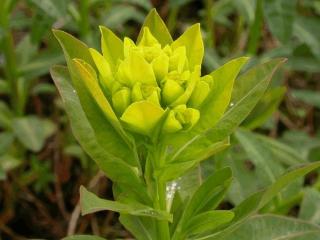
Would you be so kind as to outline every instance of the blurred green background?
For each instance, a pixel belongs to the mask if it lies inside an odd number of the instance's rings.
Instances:
[[[111,212],[83,217],[79,216],[78,191],[80,184],[88,186],[95,192],[108,198],[112,198],[112,185],[101,173],[73,138],[61,101],[49,74],[50,67],[54,64],[64,64],[62,52],[50,29],[62,29],[79,38],[90,46],[99,49],[100,37],[98,25],[107,26],[121,37],[128,36],[135,39],[149,10],[155,7],[166,22],[173,36],[177,37],[190,25],[200,21],[205,44],[204,72],[209,72],[231,59],[243,55],[252,57],[247,67],[277,57],[285,57],[289,60],[276,75],[269,89],[260,102],[233,137],[231,147],[200,166],[196,173],[192,171],[179,181],[181,189],[189,190],[216,167],[227,165],[232,167],[235,177],[230,191],[221,208],[228,208],[237,204],[251,193],[269,184],[289,168],[305,162],[320,160],[320,19],[320,1],[316,0],[123,0],[0,0],[0,239],[19,239],[34,238],[57,239],[72,233],[92,233],[112,239],[131,237],[117,221],[117,215]],[[281,195],[274,206],[267,208],[268,212],[294,216],[320,224],[320,179],[318,171],[290,185]]]

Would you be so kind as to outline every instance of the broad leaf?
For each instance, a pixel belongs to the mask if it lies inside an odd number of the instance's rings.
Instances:
[[[264,12],[266,17],[267,23],[271,32],[278,40],[284,44],[288,42],[291,38],[293,30],[293,26],[294,20],[296,13],[296,8],[297,0],[291,0],[289,1],[285,0],[267,0],[264,5]]]
[[[320,225],[320,192],[316,189],[310,188],[305,190],[302,203],[301,204],[299,214],[299,218],[310,221],[311,222]]]
[[[156,210],[148,206],[141,204],[137,202],[125,203],[103,199],[100,198],[95,195],[87,190],[82,186],[80,188],[80,197],[81,209],[82,215],[90,214],[95,212],[108,210],[126,214],[134,215],[139,216],[146,216],[158,219],[159,220],[163,220],[172,221],[172,216],[168,212]]]
[[[53,134],[56,129],[56,127],[51,121],[33,116],[26,116],[28,117],[14,118],[13,121],[13,129],[15,135],[19,140],[26,148],[35,152],[40,151],[43,147],[47,138]]]
[[[187,235],[191,235],[203,233],[209,231],[213,231],[222,225],[223,225],[229,222],[233,219],[234,215],[235,214],[231,211],[223,210],[213,210],[215,211],[210,211],[202,213],[191,218],[191,219],[186,227],[186,231]]]
[[[253,129],[258,127],[265,123],[268,120],[279,105],[286,91],[285,87],[277,87],[279,88],[274,88],[266,92],[256,106],[245,120],[242,125],[243,126],[249,129]]]

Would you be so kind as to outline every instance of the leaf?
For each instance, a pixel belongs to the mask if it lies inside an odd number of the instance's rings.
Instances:
[[[278,107],[286,91],[286,87],[277,87],[267,91],[261,99],[256,106],[245,120],[242,125],[243,126],[248,129],[254,129],[260,126],[266,122],[271,116],[273,113]]]
[[[219,142],[223,142],[236,128],[246,117],[257,103],[266,89],[274,72],[284,61],[283,59],[276,59],[255,67],[245,73],[236,81],[232,95],[232,101],[231,99],[232,106],[219,120],[216,124],[204,132],[196,135],[192,130],[184,134],[180,134],[175,136],[169,135],[163,140],[163,144],[171,147],[168,158],[169,159],[174,158],[178,160],[184,154],[191,153],[190,148],[205,151],[211,146]],[[210,156],[208,153],[206,157]]]
[[[242,57],[235,59],[228,62],[214,71],[210,74],[213,79],[213,88],[204,102],[201,107],[200,118],[199,122],[193,131],[206,130],[214,125],[221,118],[228,106],[230,102],[234,82],[242,67],[245,65],[249,58],[245,57]]]
[[[201,238],[199,239],[214,240],[257,240],[255,239],[264,240],[297,240],[312,239],[317,240],[319,236],[320,232],[320,227],[304,221],[292,218],[285,217],[273,215],[259,215],[252,217],[240,225],[235,229],[223,235],[213,235]]]
[[[320,108],[320,96],[319,92],[314,91],[310,90],[292,90],[291,92],[293,97],[306,103],[309,104],[318,108]]]
[[[233,219],[234,215],[235,214],[231,211],[223,210],[217,210],[213,211],[210,211],[202,213],[191,218],[190,222],[189,223],[186,228],[187,235],[191,235],[203,233],[209,231],[213,231],[222,225],[223,225],[229,222]]]
[[[83,109],[100,143],[100,145],[113,155],[118,157],[118,156],[134,166],[138,166],[137,160],[135,155],[131,148],[133,144],[129,137],[124,131],[121,125],[108,101],[103,94],[95,75],[95,70],[91,67],[95,65],[87,46],[67,33],[55,30],[54,33],[63,48],[72,82],[79,98]],[[75,58],[83,59],[81,61],[77,60],[71,60]]]
[[[173,239],[178,239],[185,234],[187,230],[190,223],[190,219],[200,213],[208,211],[215,209],[223,198],[231,182],[232,173],[230,168],[225,168],[220,170],[219,170],[214,173],[209,177],[206,180],[194,193],[191,198],[188,202],[186,206],[175,231]]]
[[[54,18],[63,18],[66,16],[67,10],[67,5],[65,1],[57,0],[31,0],[32,3],[36,5],[42,10],[44,11],[44,13]]]
[[[129,165],[123,160],[118,157],[107,152],[105,148],[103,148],[100,142],[98,142],[94,132],[81,106],[80,101],[69,80],[70,77],[66,68],[61,66],[56,66],[51,69],[51,74],[61,96],[67,113],[70,120],[72,130],[75,137],[82,147],[106,174],[112,181],[123,184],[123,185],[128,187],[127,191],[132,191],[136,192],[147,202],[149,201],[145,188],[137,174],[137,169]]]
[[[293,0],[288,1],[286,0],[267,0],[264,5],[264,13],[266,17],[267,23],[271,32],[278,40],[284,44],[288,42],[291,38],[293,31],[293,25],[296,13],[296,9],[297,1]]]
[[[297,179],[316,169],[320,167],[320,162],[316,162],[314,163],[306,164],[299,167],[284,174],[277,178],[277,180],[267,188],[264,190],[256,193],[252,195],[236,207],[234,208],[235,216],[234,223],[256,212],[263,207],[269,202],[283,189],[291,183]]]
[[[2,127],[4,129],[10,130],[12,127],[12,120],[14,116],[13,114],[6,103],[4,101],[0,101],[0,127]]]
[[[156,226],[154,221],[148,217],[141,217],[125,214],[120,214],[119,221],[124,225],[126,229],[130,231],[136,239],[141,240],[152,240],[157,239],[158,235],[157,234]]]
[[[247,72],[242,75],[236,82],[233,90],[230,108],[223,116],[215,126],[206,131],[206,137],[213,141],[217,141],[221,140],[232,133],[239,124],[244,120],[254,107],[257,103],[265,91],[275,71],[284,63],[285,59],[276,59],[268,62],[264,64],[259,65],[251,69]]]
[[[204,48],[201,33],[200,24],[195,24],[190,27],[177,39],[171,44],[171,46],[173,50],[179,48],[177,47],[185,46],[186,48],[186,55],[189,62],[189,68],[192,72],[195,66],[201,65],[204,54]]]
[[[47,138],[53,134],[56,130],[56,126],[50,121],[45,119],[41,119],[35,116],[26,116],[28,117],[14,118],[13,121],[13,130],[15,135],[19,140],[26,148],[35,152],[40,151],[43,147]]]
[[[63,240],[106,240],[105,238],[97,237],[99,236],[87,235],[72,235],[74,236],[69,236],[62,239]]]
[[[124,203],[102,199],[98,197],[94,194],[88,191],[82,186],[80,188],[80,202],[82,215],[84,215],[100,211],[109,210],[121,213],[139,216],[146,216],[155,218],[159,220],[163,220],[172,221],[172,216],[168,212],[156,210],[148,206],[143,205],[137,202]]]
[[[143,26],[142,25],[141,30],[137,39],[137,45],[140,42],[143,34],[143,29],[144,27],[148,27],[153,36],[157,39],[162,46],[163,47],[168,44],[171,44],[173,41],[171,36],[165,24],[157,12],[155,8],[149,12],[149,13],[145,19]]]
[[[111,30],[103,26],[100,26],[101,38],[101,47],[103,55],[111,66],[115,67],[114,65],[116,64],[119,59],[123,59],[123,44],[122,40],[115,35]]]
[[[303,200],[300,206],[299,217],[299,218],[312,222],[312,223],[320,225],[320,193],[317,189],[309,188],[304,191],[304,195]]]
[[[2,155],[6,152],[7,152],[9,148],[13,142],[14,140],[14,136],[12,132],[6,131],[8,132],[1,132],[0,135],[0,155]]]
[[[319,24],[319,23],[318,19],[314,17],[310,17],[298,16],[295,21],[294,28],[294,36],[300,40],[301,42],[306,44],[309,46],[310,50],[313,54],[319,61],[320,58],[320,35],[319,31],[317,31]]]

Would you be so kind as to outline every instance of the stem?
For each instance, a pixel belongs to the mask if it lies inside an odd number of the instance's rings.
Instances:
[[[168,20],[167,24],[169,32],[172,34],[174,31],[176,27],[177,18],[179,10],[179,7],[172,7],[169,13]]]
[[[160,169],[165,164],[165,160],[162,156],[162,150],[155,145],[154,148],[149,150],[146,162],[145,176],[147,185],[148,185],[149,192],[153,197],[154,209],[163,211],[167,211],[166,196],[166,182],[162,181],[158,178],[154,178],[152,172],[156,169]],[[168,221],[164,220],[156,220],[156,224],[158,239],[165,240],[170,240],[170,233],[169,228]]]
[[[255,15],[254,23],[251,25],[250,29],[249,38],[248,49],[248,53],[252,54],[252,55],[256,54],[259,42],[261,35],[261,30],[263,22],[263,1],[265,0],[258,0],[256,4]]]
[[[156,202],[155,208],[159,210],[166,211],[166,184],[158,180],[157,183],[157,192],[158,202]],[[169,240],[170,238],[170,236],[168,222],[164,220],[158,220],[157,223],[158,233],[159,239],[164,240]]]
[[[210,48],[214,48],[215,44],[215,34],[213,16],[213,6],[214,8],[213,0],[205,0],[205,4],[206,12],[205,17],[206,15],[206,26],[208,34],[208,35],[206,39],[207,46]]]
[[[19,96],[18,87],[18,83],[17,81],[18,77],[16,59],[14,47],[13,37],[9,27],[10,9],[11,11],[12,6],[8,0],[5,5],[0,11],[0,25],[4,31],[4,36],[1,45],[4,54],[5,60],[5,67],[4,69],[5,75],[11,90],[10,93],[10,100],[12,107],[17,115],[23,115],[23,108],[19,102],[20,97]]]

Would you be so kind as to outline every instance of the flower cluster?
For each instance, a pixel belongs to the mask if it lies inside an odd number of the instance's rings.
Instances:
[[[172,133],[183,130],[189,130],[196,124],[200,117],[200,113],[199,108],[207,96],[213,84],[213,78],[209,75],[201,77],[201,65],[203,53],[203,47],[200,32],[200,26],[197,24],[192,26],[186,31],[190,34],[195,33],[199,34],[200,43],[196,43],[200,46],[192,53],[189,44],[195,44],[195,43],[185,41],[185,34],[176,40],[168,44],[161,44],[148,27],[143,27],[140,37],[136,43],[129,38],[124,38],[124,42],[119,39],[108,29],[104,28],[105,35],[102,39],[102,54],[93,49],[89,49],[94,62],[99,73],[98,79],[104,94],[111,104],[116,114],[122,121],[125,127],[130,130],[145,135],[151,135],[156,126],[161,123],[162,133]],[[105,44],[106,35],[113,38],[114,46]],[[111,48],[117,48],[117,51]]]

